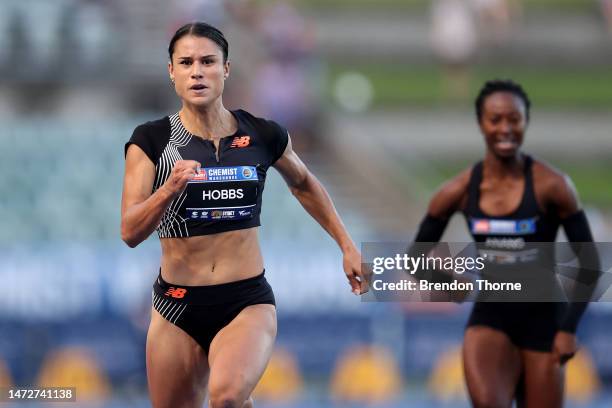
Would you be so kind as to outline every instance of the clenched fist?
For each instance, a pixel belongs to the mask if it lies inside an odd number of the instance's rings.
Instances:
[[[196,175],[201,165],[199,162],[192,160],[179,160],[175,162],[170,175],[162,187],[168,191],[174,196],[181,194],[185,189],[188,181]]]

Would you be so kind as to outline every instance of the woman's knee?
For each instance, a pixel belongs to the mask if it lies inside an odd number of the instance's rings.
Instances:
[[[473,393],[471,396],[472,404],[474,408],[510,408],[512,403],[511,401],[507,401],[497,393],[484,391],[484,392]]]
[[[249,408],[253,406],[252,401],[245,393],[241,388],[227,384],[211,385],[209,387],[210,399],[209,404],[210,408]],[[246,403],[250,401],[250,405]]]
[[[235,395],[221,395],[213,397],[212,394],[209,403],[209,408],[252,408],[253,404],[251,399],[246,400],[239,398]]]

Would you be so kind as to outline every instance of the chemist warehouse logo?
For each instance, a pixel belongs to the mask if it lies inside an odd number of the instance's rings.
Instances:
[[[249,146],[250,142],[250,136],[246,135],[248,136],[240,136],[234,137],[230,147],[235,148],[243,148]]]

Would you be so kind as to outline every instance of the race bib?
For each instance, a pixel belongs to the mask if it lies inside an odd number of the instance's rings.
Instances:
[[[198,172],[188,183],[186,189],[186,197],[184,205],[187,219],[208,221],[219,220],[235,220],[251,218],[255,214],[258,194],[258,176],[255,166],[236,166],[234,167],[221,167],[201,168]]]
[[[534,234],[536,231],[536,226],[537,218],[534,218],[515,220],[486,219],[472,218],[470,220],[470,228],[472,233],[476,235],[523,235]]]

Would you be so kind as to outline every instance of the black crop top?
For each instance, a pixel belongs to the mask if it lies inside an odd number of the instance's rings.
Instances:
[[[479,162],[473,168],[468,188],[468,202],[464,212],[468,227],[475,242],[483,243],[479,246],[481,255],[487,254],[487,259],[491,262],[510,265],[527,262],[549,262],[552,268],[554,256],[552,251],[543,251],[544,247],[533,243],[555,241],[560,221],[558,217],[541,211],[537,202],[533,182],[533,159],[526,154],[523,168],[525,179],[524,189],[520,204],[513,212],[504,216],[491,216],[483,212],[480,206],[480,186],[483,176],[483,163]]]
[[[189,133],[182,124],[178,113],[138,126],[125,146],[125,154],[130,144],[138,145],[155,165],[156,171],[152,193],[164,184],[177,160],[195,160],[202,164],[197,176],[188,182],[186,189],[174,199],[164,214],[157,229],[160,238],[186,237],[211,234],[260,226],[260,215],[263,192],[267,169],[281,157],[288,143],[288,132],[275,122],[258,118],[243,110],[231,111],[238,123],[237,130],[234,134],[220,139],[218,156],[213,142]]]
[[[536,199],[532,175],[533,159],[526,154],[524,164],[525,183],[521,201],[517,209],[513,212],[504,216],[491,216],[483,212],[480,207],[480,186],[483,176],[483,163],[479,162],[473,168],[468,187],[468,203],[463,211],[472,237],[477,242],[484,242],[487,247],[498,249],[516,249],[526,242],[555,242],[560,220],[556,216],[543,213],[540,209]]]

